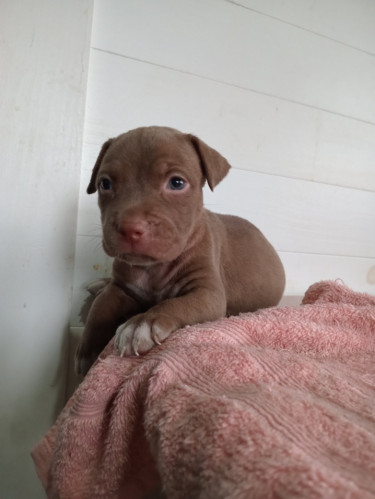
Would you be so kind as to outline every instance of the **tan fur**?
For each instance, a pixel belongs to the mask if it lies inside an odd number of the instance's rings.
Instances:
[[[88,188],[88,194],[98,190],[103,229],[103,248],[114,260],[112,278],[97,295],[88,315],[84,333],[76,355],[76,370],[84,374],[112,336],[116,334],[115,342],[122,355],[146,353],[156,343],[162,342],[172,332],[184,326],[276,305],[282,296],[285,280],[282,264],[274,249],[257,228],[249,222],[238,217],[215,214],[203,208],[202,188],[206,180],[212,190],[224,178],[230,167],[225,158],[198,138],[165,127],[147,127],[133,130],[105,143],[97,159]],[[176,178],[186,182],[181,190],[175,189]]]

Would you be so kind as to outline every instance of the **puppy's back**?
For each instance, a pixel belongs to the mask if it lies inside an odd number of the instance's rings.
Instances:
[[[209,221],[214,243],[220,247],[220,253],[218,260],[227,295],[227,315],[233,315],[243,312],[248,312],[276,305],[281,299],[285,285],[285,275],[282,263],[275,250],[258,228],[248,221],[239,217],[228,215],[220,215],[208,211]]]

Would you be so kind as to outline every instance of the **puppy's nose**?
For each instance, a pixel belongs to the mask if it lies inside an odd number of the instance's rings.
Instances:
[[[147,222],[141,221],[134,221],[132,222],[127,222],[123,223],[119,231],[126,240],[130,242],[136,242],[145,237],[149,229]]]

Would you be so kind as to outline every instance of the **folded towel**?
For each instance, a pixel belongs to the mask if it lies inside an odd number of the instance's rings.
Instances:
[[[50,498],[77,499],[151,498],[152,491],[162,487],[167,498],[217,499],[342,497],[364,499],[375,496],[375,298],[365,294],[357,293],[336,282],[321,282],[310,287],[300,307],[274,308],[183,329],[175,333],[163,344],[142,357],[120,358],[110,343],[74,394],[54,425],[32,452],[38,474]]]

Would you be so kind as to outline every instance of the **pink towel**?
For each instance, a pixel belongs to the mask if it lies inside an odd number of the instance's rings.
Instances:
[[[140,358],[121,358],[115,353],[111,342],[78,388],[52,428],[32,452],[38,474],[50,498],[87,499],[143,498],[161,486],[167,498],[215,499],[270,498],[375,498],[375,298],[365,294],[355,293],[343,285],[332,282],[321,282],[310,287],[300,307],[275,308],[186,328],[175,333],[162,345]]]

